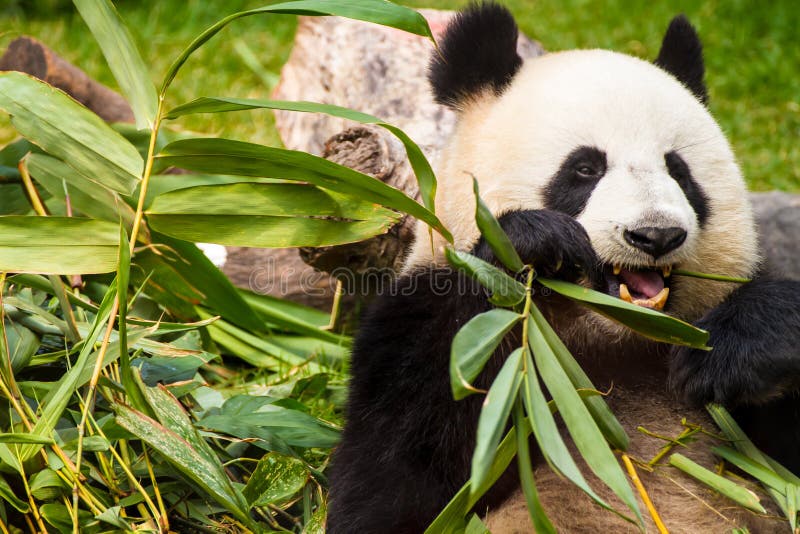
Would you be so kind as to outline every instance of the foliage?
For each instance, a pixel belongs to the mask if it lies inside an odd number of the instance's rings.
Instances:
[[[428,26],[418,13],[381,0],[298,0],[233,14],[204,31],[176,57],[157,92],[125,25],[110,1],[74,3],[98,42],[121,89],[131,103],[139,130],[113,128],[58,90],[21,73],[0,73],[0,105],[22,138],[0,150],[0,257],[2,314],[0,383],[4,416],[0,438],[0,525],[43,530],[101,532],[113,529],[180,530],[209,528],[226,531],[320,531],[325,512],[325,471],[329,450],[338,440],[349,336],[329,330],[330,315],[235,288],[191,241],[258,246],[311,246],[357,241],[385,231],[404,213],[411,213],[448,235],[433,212],[397,191],[365,175],[308,154],[225,139],[176,136],[161,129],[162,120],[192,111],[166,112],[166,93],[188,58],[228,24],[242,17],[272,14],[340,15],[385,24],[430,37]],[[431,198],[436,184],[428,162],[406,134],[381,122],[404,142]],[[209,174],[174,176],[159,174],[174,164]],[[308,103],[311,111],[359,117],[357,112]],[[294,109],[297,103],[272,103],[273,108]]]
[[[350,336],[329,329],[330,315],[235,288],[192,241],[251,246],[320,246],[360,240],[384,231],[406,212],[450,238],[432,210],[436,181],[421,151],[403,132],[371,115],[320,104],[206,96],[167,111],[167,92],[189,58],[232,21],[269,14],[341,15],[384,24],[430,37],[430,28],[416,12],[381,0],[297,0],[234,13],[203,31],[171,62],[157,91],[132,38],[110,0],[75,2],[133,108],[139,130],[110,126],[59,91],[20,73],[0,73],[0,105],[23,138],[0,149],[0,382],[2,410],[0,441],[0,524],[43,531],[180,530],[323,532],[326,507],[325,473],[329,452],[338,439]],[[474,318],[456,336],[451,354],[452,388],[456,399],[480,392],[470,384],[504,337],[515,326],[523,327],[520,347],[510,355],[489,391],[481,414],[470,479],[428,530],[484,532],[480,519],[468,510],[518,455],[523,489],[538,531],[553,531],[536,493],[527,438],[532,432],[551,466],[602,505],[641,525],[641,517],[632,491],[611,449],[625,450],[627,435],[532,300],[534,267],[523,265],[495,220],[482,205],[476,191],[476,216],[481,230],[512,273],[521,270],[524,282],[467,254],[448,249],[448,260],[490,288],[496,309]],[[422,204],[365,175],[308,154],[222,138],[206,138],[163,131],[162,121],[196,113],[215,113],[264,108],[326,113],[383,126],[404,143],[423,192]],[[678,320],[575,286],[541,278],[539,283],[656,339],[703,348],[708,335]],[[728,449],[719,452],[776,491],[790,520],[797,509],[797,482],[775,465],[748,452],[747,462]],[[556,427],[553,412],[559,411],[585,462],[629,509],[613,510],[587,483]],[[171,164],[197,173],[176,177],[163,173]]]

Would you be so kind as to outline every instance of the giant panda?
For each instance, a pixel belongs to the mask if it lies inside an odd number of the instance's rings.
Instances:
[[[758,446],[800,474],[800,283],[776,279],[761,269],[755,227],[742,176],[728,142],[708,110],[701,42],[686,17],[678,16],[670,23],[654,63],[610,51],[580,50],[552,53],[523,62],[516,53],[517,28],[511,13],[495,3],[472,4],[453,19],[431,60],[429,77],[435,99],[457,111],[458,125],[438,164],[437,214],[455,237],[455,247],[498,264],[474,223],[473,175],[478,180],[483,199],[497,217],[522,258],[540,274],[578,283],[694,323],[710,332],[710,352],[652,342],[596,314],[541,291],[534,298],[599,389],[610,390],[607,400],[631,438],[630,456],[649,460],[665,443],[635,430],[639,426],[662,436],[678,436],[682,417],[707,429],[702,441],[715,431],[702,406],[713,401],[730,408]],[[449,350],[454,334],[472,317],[491,308],[485,293],[464,275],[448,269],[443,253],[444,241],[420,224],[403,274],[365,312],[352,354],[352,372],[343,438],[332,458],[328,533],[421,533],[468,478],[482,396],[453,401],[449,385]],[[775,532],[785,524],[744,511],[669,467],[639,474],[670,532],[728,532],[737,525],[754,532]],[[597,506],[539,461],[534,473],[544,506],[559,532],[623,532],[637,528]],[[512,466],[476,508],[493,533],[532,531]],[[744,286],[669,274],[676,268],[754,279]],[[497,351],[475,385],[487,389],[512,347],[510,343]],[[713,468],[708,442],[680,451]],[[602,485],[586,473],[597,492]]]

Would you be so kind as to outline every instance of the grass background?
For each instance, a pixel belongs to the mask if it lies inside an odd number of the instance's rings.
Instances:
[[[800,24],[800,13],[794,0],[716,0],[701,2],[687,0],[648,2],[641,0],[606,2],[583,0],[504,0],[516,16],[522,30],[551,50],[574,48],[608,48],[650,59],[656,56],[664,30],[672,16],[683,11],[697,27],[705,45],[710,108],[730,138],[751,188],[758,190],[777,189],[800,191],[800,46],[796,32]],[[264,16],[238,20],[196,53],[170,89],[168,108],[200,96],[267,97],[289,53],[296,23],[292,16]],[[170,62],[195,35],[226,14],[269,3],[263,0],[117,0],[116,4],[135,37],[156,81],[162,76]],[[0,49],[22,33],[37,37],[99,81],[116,86],[96,44],[68,0],[5,0],[0,8]],[[183,119],[180,127],[200,132],[268,144],[280,144],[269,112],[199,115]],[[465,0],[405,0],[410,6],[454,9],[465,5]],[[15,136],[6,117],[0,117],[0,147]]]

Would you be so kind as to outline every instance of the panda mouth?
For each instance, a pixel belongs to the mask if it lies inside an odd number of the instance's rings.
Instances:
[[[604,266],[604,272],[608,285],[608,293],[612,296],[642,307],[659,311],[663,310],[667,302],[669,294],[669,283],[672,266],[652,268],[645,268],[627,269],[618,264]]]

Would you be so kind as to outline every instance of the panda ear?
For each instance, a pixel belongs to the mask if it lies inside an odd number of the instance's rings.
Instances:
[[[702,50],[702,45],[695,29],[683,14],[674,17],[666,32],[655,64],[673,75],[689,89],[703,104],[707,103],[708,96],[704,80],[705,71]]]
[[[518,31],[514,18],[506,8],[492,2],[474,3],[454,16],[450,22],[439,45],[439,50],[434,52],[429,68],[429,78],[436,102],[458,109],[465,100],[488,89],[498,94],[508,85],[523,62],[517,52]]]

